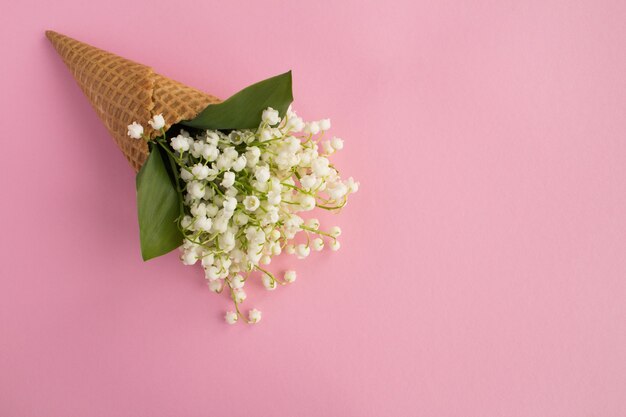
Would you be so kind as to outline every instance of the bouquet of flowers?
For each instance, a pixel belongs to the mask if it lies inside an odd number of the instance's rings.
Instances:
[[[209,288],[216,293],[227,292],[234,303],[233,311],[226,312],[225,321],[231,324],[238,322],[257,323],[261,318],[261,311],[252,309],[244,316],[239,305],[246,299],[245,284],[252,276],[259,276],[264,287],[270,291],[296,280],[293,269],[277,275],[268,269],[273,257],[285,252],[301,259],[328,246],[333,252],[339,249],[340,227],[324,229],[316,218],[303,215],[316,209],[338,211],[346,205],[348,196],[358,190],[359,184],[351,177],[343,180],[329,158],[344,147],[343,139],[326,136],[330,126],[330,119],[306,122],[290,107],[293,99],[291,71],[247,87],[223,102],[216,98],[153,72],[151,68],[125,59],[55,32],[47,31],[47,35],[137,174],[136,184],[142,258],[148,260],[179,248],[183,265],[202,265]]]

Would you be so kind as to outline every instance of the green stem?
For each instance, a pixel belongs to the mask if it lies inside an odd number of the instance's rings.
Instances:
[[[175,162],[176,164],[190,173],[193,174],[191,169],[184,164],[181,159],[177,158],[177,156],[169,150],[166,144],[159,140],[155,140],[155,142],[161,146]]]
[[[184,215],[184,200],[181,188],[180,187],[180,180],[179,173],[173,160],[172,157],[167,157],[175,179],[175,184],[179,199],[179,217],[177,222],[179,223]]]
[[[312,232],[319,235],[323,235],[333,239],[334,240],[336,240],[336,237],[328,233],[315,229],[304,226],[300,226],[301,229]]]

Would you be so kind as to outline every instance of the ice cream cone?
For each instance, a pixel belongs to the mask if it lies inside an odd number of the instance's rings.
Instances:
[[[52,31],[47,31],[46,35],[70,70],[78,84],[107,128],[135,171],[139,170],[147,158],[149,150],[145,141],[130,138],[127,134],[127,126],[134,121],[143,124],[147,134],[153,137],[156,133],[145,124],[153,115],[162,113],[167,123],[166,129],[182,120],[192,119],[209,104],[220,102],[217,98],[158,74],[149,67],[126,59]]]

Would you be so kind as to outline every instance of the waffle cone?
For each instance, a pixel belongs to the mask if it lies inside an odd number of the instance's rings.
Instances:
[[[47,31],[46,35],[65,63],[98,115],[133,168],[138,171],[146,160],[149,150],[145,141],[130,138],[127,134],[127,126],[134,121],[141,123],[150,137],[154,137],[157,133],[144,124],[154,115],[162,113],[167,123],[166,129],[182,120],[192,119],[209,104],[220,102],[217,98],[158,74],[149,67],[126,59],[52,31]]]

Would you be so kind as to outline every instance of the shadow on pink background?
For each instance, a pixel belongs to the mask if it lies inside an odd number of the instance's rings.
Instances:
[[[626,5],[617,1],[338,2],[184,1],[35,2],[27,0],[3,4],[0,19],[0,111],[3,127],[0,167],[2,186],[0,259],[0,415],[5,416],[548,416],[625,416],[626,406]],[[334,134],[345,138],[346,147],[337,162],[343,173],[359,178],[363,187],[343,213],[325,223],[343,227],[341,252],[317,254],[307,261],[281,260],[281,265],[298,269],[298,282],[270,294],[256,289],[244,305],[264,311],[263,323],[254,327],[224,325],[222,315],[230,301],[207,291],[200,269],[183,267],[174,253],[144,264],[140,259],[133,173],[43,34],[50,28],[154,67],[156,71],[224,98],[250,83],[293,68],[296,107],[308,119],[332,117]]]

